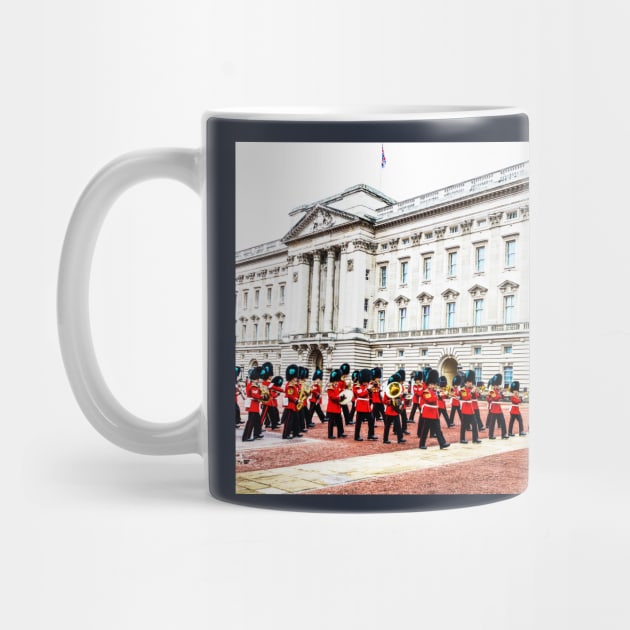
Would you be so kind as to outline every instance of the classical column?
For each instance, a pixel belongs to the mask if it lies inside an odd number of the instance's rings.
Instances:
[[[289,312],[290,318],[288,322],[289,329],[287,334],[302,335],[307,332],[308,321],[307,317],[308,301],[308,294],[310,267],[308,258],[302,254],[288,257],[288,284],[287,299],[290,305]]]
[[[320,252],[315,252],[313,255],[313,266],[310,301],[310,308],[309,333],[317,333],[319,329],[320,283],[321,257]]]
[[[329,332],[333,331],[333,292],[335,277],[335,252],[332,248],[327,251],[327,264],[326,287],[326,298],[324,316],[324,322],[323,327],[324,331]]]

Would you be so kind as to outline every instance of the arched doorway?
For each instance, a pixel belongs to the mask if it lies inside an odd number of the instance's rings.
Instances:
[[[449,386],[452,385],[453,378],[457,373],[457,369],[458,363],[456,359],[449,357],[444,360],[441,367],[441,372],[447,379],[447,383]]]
[[[319,348],[315,347],[310,350],[308,355],[306,367],[309,369],[309,373],[311,376],[316,368],[323,370],[324,363],[323,356]]]

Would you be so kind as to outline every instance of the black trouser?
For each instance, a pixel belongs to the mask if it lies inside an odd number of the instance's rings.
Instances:
[[[298,426],[302,432],[307,431],[307,411],[306,407],[303,407],[296,412],[298,416]]]
[[[342,417],[340,413],[334,413],[328,412],[327,416],[328,418],[328,437],[331,438],[333,437],[334,428],[337,427],[337,437],[343,436],[344,432]]]
[[[402,431],[406,431],[407,429],[408,422],[407,417],[407,413],[405,408],[404,405],[399,408],[399,412],[402,426]]]
[[[449,424],[452,425],[454,424],[455,413],[457,413],[459,417],[460,423],[461,425],[462,420],[462,416],[461,407],[459,406],[452,406],[449,420]]]
[[[261,426],[263,423],[265,427],[270,427],[271,425],[271,418],[269,414],[270,408],[268,405],[261,405],[262,410],[261,415]]]
[[[401,424],[399,415],[392,416],[386,414],[384,421],[384,427],[383,440],[387,441],[389,437],[390,428],[393,420],[394,432],[396,435],[399,442],[403,439],[403,430]]]
[[[352,404],[350,410],[350,420],[353,422],[356,409],[356,404],[354,400],[353,399]]]
[[[260,436],[262,432],[261,425],[261,415],[257,412],[248,412],[248,418],[242,437],[242,441],[247,441],[251,438],[253,433],[254,437]]]
[[[414,423],[415,421],[414,419],[416,411],[420,411],[420,407],[418,403],[414,402],[412,405],[408,422],[410,423]]]
[[[381,403],[372,403],[372,413],[374,420],[384,420],[385,414],[384,403],[380,402]]]
[[[359,438],[362,424],[365,421],[367,421],[368,427],[368,438],[374,437],[375,427],[375,423],[373,415],[369,412],[357,412],[356,417],[355,427],[354,434],[355,439]]]
[[[509,430],[509,434],[512,435],[513,431],[514,422],[517,421],[519,425],[519,433],[524,433],[524,426],[522,417],[520,413],[516,414],[510,414]]]
[[[450,423],[447,411],[446,412],[446,408],[440,408],[439,410],[439,414],[443,417],[446,423],[447,427],[451,426],[450,425]]]
[[[308,422],[312,424],[312,419],[315,412],[319,418],[321,423],[325,422],[325,417],[319,403],[315,403],[311,402],[308,411]]]
[[[340,404],[344,419],[346,425],[351,424],[353,423],[348,406],[344,404],[345,405],[341,405]]]
[[[271,429],[274,429],[278,427],[280,423],[280,420],[278,408],[274,406],[269,406],[267,413],[267,418],[270,422]]]
[[[425,446],[427,437],[430,431],[434,432],[437,439],[440,447],[442,448],[445,446],[446,442],[441,430],[440,425],[439,418],[424,418],[422,432],[421,434],[419,446]]]
[[[239,403],[235,403],[235,410],[236,414],[235,419],[236,425],[241,425],[240,408],[238,404]]]
[[[285,408],[283,414],[283,419],[284,425],[282,438],[288,438],[292,434],[297,437],[300,433],[299,419],[297,411]]]
[[[422,432],[427,419],[421,415],[420,420],[418,425],[417,434],[418,437],[421,437]],[[431,425],[430,430],[430,437],[433,438],[437,437],[436,434],[435,430]]]
[[[489,433],[490,438],[494,437],[495,422],[501,431],[501,436],[506,438],[507,432],[505,418],[502,412],[488,414],[487,426]]]
[[[465,441],[466,437],[466,431],[472,429],[473,441],[478,441],[479,437],[478,433],[477,420],[475,414],[464,414],[461,422],[460,435],[460,441]]]
[[[481,419],[480,411],[478,408],[474,410],[474,412],[477,424],[478,430],[482,430],[484,427],[483,423]]]

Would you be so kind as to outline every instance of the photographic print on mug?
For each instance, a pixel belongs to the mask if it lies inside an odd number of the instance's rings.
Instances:
[[[519,494],[527,487],[529,414],[529,183],[528,142],[345,142],[238,142],[236,146],[235,339],[235,441],[237,494],[341,494],[345,495],[458,494]]]

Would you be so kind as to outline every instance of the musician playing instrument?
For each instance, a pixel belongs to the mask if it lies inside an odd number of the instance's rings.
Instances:
[[[371,371],[368,369],[362,369],[359,374],[358,379],[361,382],[353,388],[354,399],[356,403],[356,420],[354,434],[355,441],[364,441],[360,434],[363,422],[367,421],[368,427],[368,434],[367,439],[373,441],[377,439],[375,436],[375,424],[374,417],[371,412],[370,405],[371,392],[369,387],[371,378]]]
[[[351,369],[349,363],[344,363],[340,366],[339,370],[341,373],[341,378],[338,387],[340,391],[344,389],[351,389],[351,385],[346,381]],[[344,419],[345,425],[353,425],[354,423],[351,417],[350,413],[350,409],[346,404],[341,405],[341,409]]]
[[[382,370],[378,366],[371,369],[372,381],[370,384],[372,409],[374,420],[384,420],[385,410],[382,397],[380,380],[382,377]]]
[[[412,387],[412,406],[408,422],[413,424],[415,421],[415,413],[420,410],[420,398],[424,388],[422,381],[422,372],[418,371],[414,371],[412,374],[412,379],[414,383]]]
[[[488,413],[487,426],[489,433],[488,439],[495,440],[494,433],[496,423],[501,431],[501,439],[508,439],[506,424],[501,405],[500,403],[502,396],[500,389],[502,382],[502,374],[496,374],[489,380],[490,391],[488,391],[486,398],[488,402],[489,411]]]
[[[345,387],[345,382],[341,389],[339,385],[342,374],[338,369],[333,369],[330,375],[330,379],[327,388],[327,404],[326,415],[328,419],[328,438],[332,439],[345,437],[340,401],[340,393]],[[337,436],[333,435],[335,427],[337,430]]]
[[[455,413],[459,416],[460,425],[462,421],[462,415],[460,403],[460,385],[464,384],[461,374],[456,374],[453,378],[452,385],[453,385],[450,391],[451,405],[451,409],[449,419],[449,426],[451,427],[455,425]]]
[[[263,438],[261,423],[260,408],[260,402],[263,396],[260,385],[261,367],[256,367],[251,370],[250,377],[251,380],[247,383],[246,390],[247,399],[246,402],[246,409],[248,412],[248,419],[242,437],[242,441],[252,441]]]
[[[420,449],[426,449],[426,443],[427,437],[431,429],[434,430],[441,450],[451,446],[446,441],[442,433],[439,420],[438,395],[436,389],[439,382],[439,373],[435,370],[431,370],[426,377],[427,388],[422,396],[424,401],[423,412],[424,422],[419,444]]]
[[[447,428],[450,428],[451,426],[448,415],[446,409],[446,405],[445,400],[448,396],[447,385],[447,378],[443,375],[439,377],[439,386],[436,391],[438,398],[438,407],[440,416],[444,418]]]
[[[472,370],[468,370],[465,375],[465,386],[460,391],[462,418],[460,429],[460,443],[467,444],[466,435],[467,430],[472,430],[473,439],[473,443],[481,443],[478,434],[478,427],[473,405],[474,397],[473,384],[475,377],[475,372]]]
[[[528,434],[524,430],[524,425],[519,405],[521,404],[522,400],[519,394],[520,384],[518,381],[513,381],[510,386],[510,393],[511,391],[510,401],[512,405],[510,411],[509,436],[514,436],[513,429],[515,421],[519,423],[519,435],[524,436]]]
[[[298,365],[292,364],[287,367],[285,375],[287,383],[285,389],[285,413],[283,413],[284,425],[282,439],[292,439],[295,437],[303,437],[300,431],[299,420],[297,410],[297,404],[299,399],[298,376]]]
[[[272,378],[269,390],[270,394],[270,401],[268,407],[268,416],[270,420],[272,430],[274,430],[280,426],[280,419],[277,400],[284,390],[282,386],[284,381],[283,377],[278,375]]]
[[[385,408],[383,443],[390,445],[389,434],[392,423],[398,443],[405,443],[406,441],[403,437],[403,432],[400,420],[399,410],[401,403],[401,397],[403,389],[400,379],[400,374],[396,373],[389,378],[388,383],[388,387],[384,393],[383,397]],[[391,392],[394,388],[389,387],[393,383],[399,383],[398,396],[393,396]]]
[[[313,383],[312,381],[311,389],[307,420],[308,420],[309,426],[315,426],[312,420],[315,412],[319,418],[321,423],[325,423],[325,417],[321,408],[322,390],[322,379],[323,373],[320,368],[316,368],[313,375]]]

